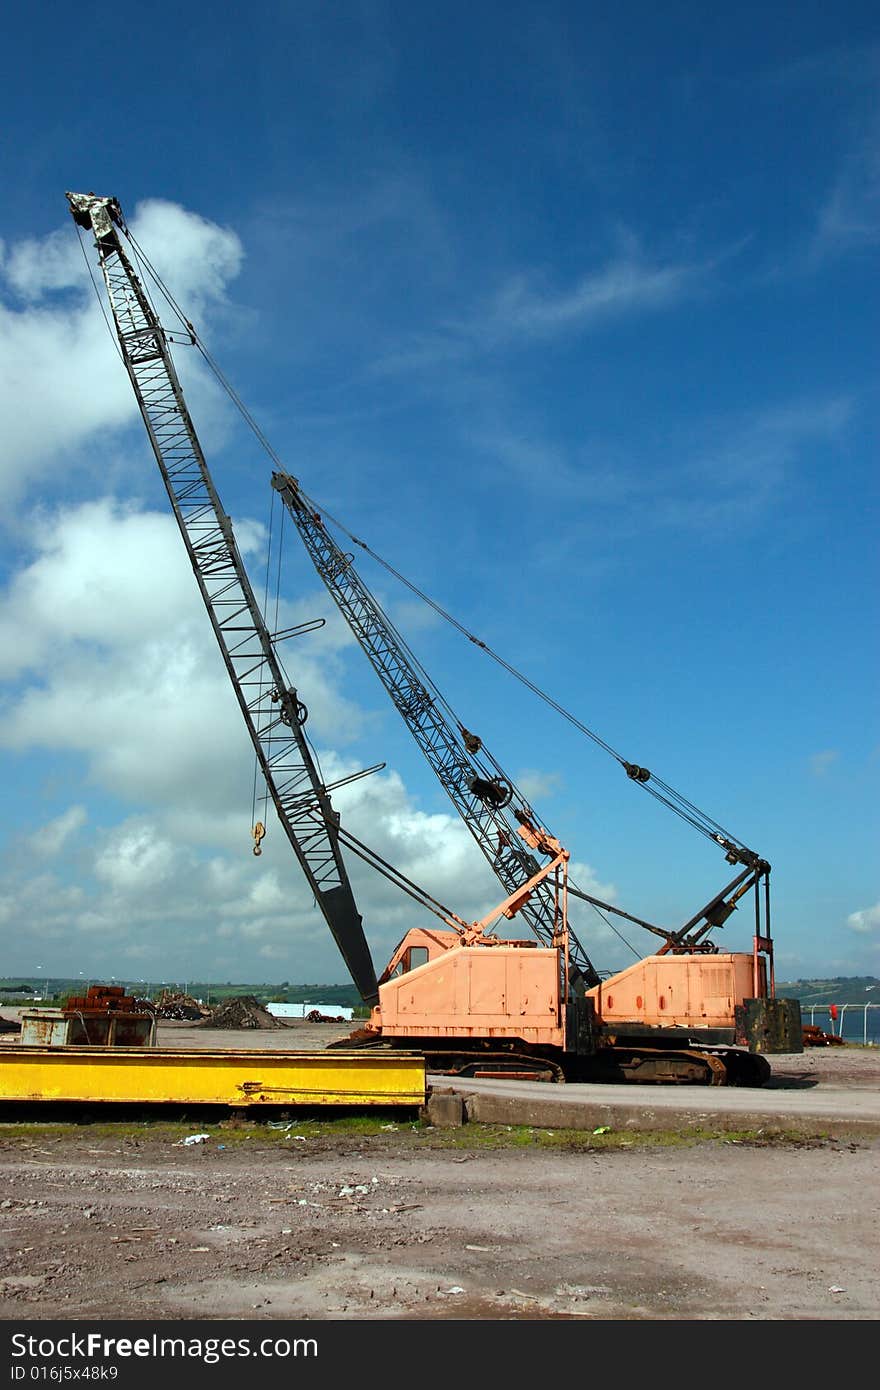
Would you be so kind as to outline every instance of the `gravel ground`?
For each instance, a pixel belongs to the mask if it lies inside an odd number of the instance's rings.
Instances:
[[[27,1123],[0,1115],[0,1319],[162,1319],[631,1320],[874,1320],[879,1314],[877,1202],[880,1140],[828,1132],[826,1125],[796,1141],[743,1136],[555,1134],[472,1125],[456,1130],[429,1129],[406,1114],[358,1119],[130,1117],[90,1123]],[[876,1089],[880,1082],[880,1050],[840,1047],[774,1060],[774,1071],[823,1086]],[[319,1025],[229,1034],[178,1025],[162,1029],[161,1046],[322,1046],[348,1027]]]

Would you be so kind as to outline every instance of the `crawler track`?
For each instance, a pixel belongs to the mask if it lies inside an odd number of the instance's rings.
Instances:
[[[765,1056],[727,1047],[659,1048],[612,1046],[587,1056],[559,1053],[545,1053],[512,1044],[499,1047],[497,1041],[467,1040],[467,1045],[438,1047],[436,1038],[408,1039],[402,1044],[359,1031],[346,1040],[330,1044],[330,1048],[398,1049],[424,1054],[428,1071],[449,1076],[543,1080],[558,1083],[567,1081],[663,1085],[693,1085],[761,1087],[770,1079],[771,1067]]]

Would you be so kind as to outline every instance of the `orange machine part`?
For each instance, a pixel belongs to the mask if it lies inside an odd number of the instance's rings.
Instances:
[[[564,1047],[564,1008],[560,996],[560,951],[524,941],[492,941],[476,946],[462,946],[456,933],[414,930],[401,941],[379,983],[380,1004],[373,1010],[370,1028],[396,1037],[489,1038],[517,1037],[532,1045]],[[411,964],[418,954],[429,957],[420,964]]]
[[[648,1027],[681,1027],[728,1028],[732,1026],[735,1006],[753,995],[755,961],[750,953],[708,954],[649,956],[599,984],[586,994],[594,1001],[597,1018],[608,1027],[617,1024],[643,1024]],[[759,969],[759,997],[766,997],[766,977],[764,969]]]
[[[379,1000],[366,1030],[399,1038],[516,1038],[532,1045],[565,1049],[566,1041],[561,949],[543,947],[534,942],[488,938],[478,945],[466,946],[455,932],[414,929],[401,940],[379,982]],[[650,955],[586,992],[594,1002],[596,1022],[608,1030],[618,1025],[641,1025],[648,1029],[732,1029],[737,1005],[752,996],[757,972],[760,997],[767,997],[766,963],[749,953]]]

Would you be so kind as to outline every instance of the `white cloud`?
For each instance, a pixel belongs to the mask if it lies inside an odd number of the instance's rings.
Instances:
[[[547,285],[540,276],[518,274],[501,286],[476,330],[478,335],[493,339],[548,337],[564,331],[587,328],[600,320],[657,309],[679,299],[696,281],[700,268],[689,265],[652,266],[628,257],[608,264],[600,270],[582,277],[568,288],[556,289]]]
[[[295,967],[296,960],[324,961],[324,979],[345,979],[344,967],[285,836],[270,809],[262,856],[253,857],[250,827],[253,753],[173,519],[104,499],[43,516],[23,536],[35,553],[8,583],[0,629],[6,685],[0,743],[14,752],[81,759],[77,799],[11,853],[4,885],[8,959],[43,945],[78,971],[90,943],[100,939],[107,968],[120,973],[125,959],[137,959],[153,972],[193,972],[197,956],[204,974],[223,977],[228,959],[262,957],[290,962],[284,973],[314,978],[317,966]],[[419,811],[399,776],[389,772],[343,786],[332,796],[346,827],[466,920],[481,918],[504,894],[457,816]],[[299,644],[289,658],[315,712],[315,727],[336,746],[317,749],[323,773],[330,784],[359,770],[361,764],[339,755],[339,740],[359,717],[338,690],[337,652],[352,640],[346,628],[328,623],[308,651]],[[346,855],[378,970],[410,924],[433,919],[380,874]],[[244,522],[236,528],[246,555],[263,543],[261,528]],[[282,626],[310,613],[306,598],[281,609]],[[37,861],[51,850],[56,872],[43,874]],[[118,802],[109,820],[103,804],[108,793]],[[20,923],[28,924],[28,945],[20,939]]]
[[[85,849],[50,875],[38,871],[33,845],[12,856],[2,884],[2,950],[12,969],[27,968],[29,954],[51,952],[58,970],[78,971],[93,956],[93,943],[98,939],[105,972],[122,973],[125,960],[137,958],[154,976],[199,972],[209,978],[241,977],[243,959],[252,973],[256,957],[285,964],[282,973],[290,978],[346,980],[345,968],[283,832],[272,813],[261,857],[253,857],[246,819],[229,806],[190,813],[198,823],[198,837],[182,834],[180,808],[169,803],[83,838]],[[413,806],[399,777],[387,773],[346,789],[353,794],[342,809],[344,823],[388,860],[467,920],[481,918],[503,894],[457,817],[423,814]],[[383,967],[397,941],[410,926],[437,922],[400,889],[350,853],[345,856],[377,971]],[[78,819],[68,811],[59,821]],[[326,762],[338,771],[331,753]]]
[[[96,877],[112,890],[141,893],[153,892],[170,877],[174,866],[175,848],[171,842],[157,833],[155,826],[145,823],[129,822],[115,828],[108,838],[107,842],[96,858],[94,868]]]
[[[78,470],[103,477],[121,430],[138,418],[135,398],[101,314],[71,224],[66,235],[57,230],[41,240],[29,240],[10,246],[0,269],[0,411],[5,424],[0,452],[0,479],[6,508],[11,507],[63,457],[68,478]],[[151,258],[177,299],[192,314],[215,316],[226,309],[225,286],[238,272],[243,252],[238,237],[171,203],[152,201],[138,206],[131,225],[149,247]],[[217,436],[227,421],[228,404],[191,352],[176,355],[191,409],[198,415],[203,444]],[[83,448],[98,435],[101,447]],[[95,264],[93,270],[103,296],[103,286]]]
[[[606,902],[613,903],[617,896],[617,889],[613,883],[601,881],[593,867],[584,861],[573,861],[570,865],[570,877],[579,889]]]
[[[847,926],[853,931],[862,935],[871,935],[880,932],[880,901],[871,907],[853,912],[847,918]]]
[[[7,687],[0,745],[15,750],[67,750],[86,756],[89,778],[108,791],[139,804],[170,798],[180,809],[228,807],[237,789],[250,788],[254,754],[174,520],[104,499],[39,517],[25,534],[36,554],[9,582],[0,618],[0,673],[13,683]],[[350,637],[337,625],[328,625],[307,648],[302,641],[287,657],[288,671],[309,693],[310,727],[319,737],[351,737],[362,721],[359,712],[340,694],[334,674],[335,651]],[[235,522],[240,549],[246,558],[259,551],[264,535],[256,523]],[[282,625],[300,618],[300,604],[281,608]]]
[[[400,869],[412,882],[424,888],[446,907],[469,920],[484,915],[504,894],[459,817],[444,813],[426,813],[415,807],[401,777],[391,770],[350,784],[334,793],[333,800],[342,817],[343,825],[387,862]],[[360,871],[361,881],[373,880],[372,893],[378,896],[384,911],[398,903],[400,892],[375,871]],[[325,759],[325,773],[330,781],[356,769],[351,766]]]
[[[4,420],[4,437],[0,455],[0,477],[7,506],[61,457],[70,460],[81,443],[98,430],[115,431],[135,418],[136,406],[130,384],[121,369],[97,311],[91,308],[71,310],[44,308],[15,311],[0,303],[0,411]]]
[[[0,621],[0,674],[7,677],[46,666],[49,656],[77,643],[89,643],[101,649],[119,648],[140,650],[166,633],[174,615],[192,620],[197,611],[197,596],[184,549],[171,518],[105,498],[51,513],[41,508],[26,521],[23,538],[34,558],[11,579]]]
[[[243,247],[236,233],[168,201],[153,199],[139,203],[130,226],[137,240],[147,251],[152,265],[185,310],[205,308],[223,303],[227,284],[239,274],[244,255]]]
[[[820,210],[808,258],[810,265],[816,265],[834,257],[871,248],[880,243],[880,160],[876,128],[848,157]]]
[[[75,237],[69,229],[51,233],[41,240],[31,238],[13,245],[5,259],[4,274],[9,284],[22,299],[31,302],[39,300],[46,292],[81,286],[84,269],[83,257]]]
[[[45,857],[53,857],[60,853],[71,837],[87,823],[88,817],[85,806],[77,804],[70,807],[64,812],[41,827],[30,839],[30,846],[36,853]]]
[[[500,348],[519,348],[565,334],[589,331],[604,323],[637,314],[654,313],[699,292],[720,257],[702,262],[652,262],[643,255],[634,238],[625,232],[619,235],[619,248],[610,260],[566,286],[555,286],[543,270],[529,269],[510,274],[477,309],[439,327],[435,333],[415,335],[400,348],[374,358],[370,371],[379,375],[405,371],[421,371],[469,358],[477,351]],[[735,249],[720,254],[727,258]]]
[[[516,777],[516,784],[523,794],[530,802],[541,801],[559,792],[564,783],[563,774],[544,772],[533,769],[526,769]]]

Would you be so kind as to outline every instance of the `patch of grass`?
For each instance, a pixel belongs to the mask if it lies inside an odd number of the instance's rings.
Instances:
[[[557,1152],[622,1152],[635,1150],[689,1148],[708,1143],[768,1148],[826,1144],[849,1137],[824,1130],[786,1129],[773,1126],[737,1130],[697,1126],[646,1130],[602,1126],[594,1131],[468,1122],[460,1127],[434,1127],[407,1111],[346,1112],[294,1111],[273,1108],[235,1112],[214,1108],[166,1115],[135,1113],[111,1116],[92,1112],[92,1117],[62,1115],[56,1119],[23,1118],[19,1120],[0,1120],[0,1148],[41,1144],[61,1145],[72,1139],[87,1139],[92,1142],[177,1144],[194,1133],[207,1134],[211,1145],[233,1148],[252,1143],[296,1149],[302,1140],[328,1147],[356,1143],[364,1147],[389,1145],[414,1151],[441,1150],[478,1154],[485,1152],[540,1149]]]
[[[455,1130],[422,1128],[419,1141],[423,1146],[477,1151],[537,1148],[559,1152],[614,1152],[632,1150],[688,1148],[707,1143],[724,1143],[760,1147],[798,1145],[829,1142],[830,1135],[772,1129],[740,1130],[734,1131],[696,1127],[662,1130],[609,1129],[604,1132],[570,1129],[546,1129],[534,1127],[469,1124]]]

